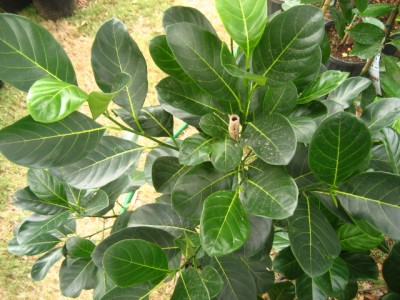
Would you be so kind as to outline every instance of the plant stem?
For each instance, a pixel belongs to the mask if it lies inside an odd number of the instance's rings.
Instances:
[[[325,14],[328,9],[329,5],[330,7],[331,0],[325,0],[323,4],[322,9],[323,14]]]
[[[98,234],[102,233],[106,230],[110,229],[114,226],[109,226],[107,227],[103,227],[103,229],[98,231],[94,233],[83,237],[84,238],[89,238]]]

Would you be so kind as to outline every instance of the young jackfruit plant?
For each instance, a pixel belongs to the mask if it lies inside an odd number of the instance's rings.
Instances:
[[[370,87],[370,80],[337,71],[326,71],[321,63],[321,44],[324,34],[324,19],[320,9],[309,5],[296,6],[267,20],[267,1],[216,0],[216,8],[232,42],[228,45],[221,41],[212,25],[202,13],[190,7],[172,7],[165,12],[163,22],[165,33],[150,40],[150,51],[155,64],[168,75],[156,85],[160,105],[143,108],[148,86],[145,58],[121,21],[112,18],[101,26],[92,45],[92,68],[100,91],[87,92],[79,88],[72,64],[63,49],[45,29],[21,16],[0,14],[0,78],[27,93],[28,116],[0,130],[0,151],[8,160],[28,168],[26,188],[16,191],[13,197],[15,205],[33,213],[18,225],[8,246],[10,252],[22,255],[40,255],[32,268],[32,279],[41,281],[55,263],[61,259],[60,288],[64,296],[78,297],[83,289],[94,289],[93,299],[147,299],[152,292],[171,278],[177,280],[171,299],[256,299],[268,292],[270,299],[326,299],[330,297],[350,300],[357,292],[357,281],[378,279],[378,268],[369,252],[377,247],[390,254],[383,266],[383,275],[392,296],[400,292],[398,265],[400,258],[399,243],[392,250],[385,241],[400,240],[400,169],[399,134],[390,128],[399,116],[400,98],[377,99]],[[120,195],[135,191],[145,183],[151,184],[160,195],[151,203],[118,215],[114,211]],[[77,219],[103,218],[114,221],[110,234],[88,234],[77,229]],[[182,140],[173,134],[173,121],[179,118],[192,126],[197,132]],[[90,114],[83,114],[79,108],[88,103]]]

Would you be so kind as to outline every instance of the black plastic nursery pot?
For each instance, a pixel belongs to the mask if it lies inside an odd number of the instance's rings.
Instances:
[[[7,12],[12,13],[16,13],[21,10],[27,6],[32,3],[32,0],[0,0],[0,7],[4,9]]]
[[[32,0],[38,12],[43,18],[52,20],[56,20],[65,17],[71,16],[74,12],[76,5],[76,0]]]

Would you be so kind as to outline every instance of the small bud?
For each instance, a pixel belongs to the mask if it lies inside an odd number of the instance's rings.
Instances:
[[[237,115],[230,115],[229,118],[229,134],[232,139],[238,142],[240,130],[240,117]]]

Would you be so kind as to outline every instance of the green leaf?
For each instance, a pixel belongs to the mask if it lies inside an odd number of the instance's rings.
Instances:
[[[226,72],[221,63],[220,56],[222,44],[218,37],[211,33],[191,23],[178,23],[173,25],[168,26],[166,30],[167,41],[176,59],[184,70],[196,83],[200,87],[214,97],[218,99],[218,103],[227,113],[237,113],[242,110],[242,106],[238,90],[238,86],[239,80]],[[231,60],[234,62],[233,55]]]
[[[278,114],[270,114],[262,117],[248,124],[241,138],[243,144],[250,146],[257,156],[267,163],[274,165],[287,165],[295,153],[296,145],[296,139],[294,131],[289,122],[286,118]]]
[[[252,63],[255,73],[264,75],[271,81],[275,83],[281,84],[297,78],[303,74],[303,69],[308,66],[314,63],[316,58],[320,59],[321,55],[319,46],[324,34],[324,20],[320,9],[316,7],[307,5],[300,5],[281,13],[272,19],[267,25],[262,38],[254,51]]]
[[[78,112],[75,112],[63,120],[49,124],[45,124],[34,121],[30,116],[25,117],[13,124],[0,130],[0,151],[7,159],[17,164],[29,167],[38,168],[46,168],[59,166],[72,163],[82,158],[95,148],[104,132],[104,128],[86,116]]]
[[[400,67],[398,64],[398,59],[395,58],[395,57],[384,55],[383,57],[383,61],[387,75],[391,78],[398,84],[400,84]]]
[[[400,288],[398,285],[400,278],[400,244],[398,241],[393,247],[389,255],[383,264],[382,274],[390,290],[397,293],[400,293]]]
[[[394,293],[390,292],[386,294],[380,299],[385,300],[396,300],[400,298],[400,294],[398,293]]]
[[[350,272],[350,279],[357,281],[362,280],[378,280],[379,272],[377,264],[374,259],[370,256],[368,252],[359,253],[345,252],[343,251],[340,256],[348,265]]]
[[[377,42],[378,43],[370,44],[363,44],[356,42],[355,42],[353,47],[350,53],[350,55],[360,57],[358,58],[364,59],[368,59],[372,58],[380,52],[382,48],[382,44]]]
[[[304,104],[317,99],[329,93],[334,90],[338,87],[345,81],[349,74],[350,73],[338,71],[330,70],[325,72],[320,75],[304,89],[297,101],[298,104]]]
[[[399,85],[393,78],[386,76],[382,75],[381,79],[381,86],[383,90],[388,97],[400,97],[400,89]]]
[[[373,155],[371,163],[375,170],[384,171],[388,171],[395,174],[400,175],[400,137],[398,133],[393,129],[389,128],[385,128],[380,132],[381,134],[380,140],[384,143],[373,148]]]
[[[400,98],[383,98],[374,102],[367,106],[363,112],[362,117],[368,124],[368,128],[372,131],[379,131],[385,127],[390,126],[396,121],[400,114]]]
[[[148,203],[150,204],[143,205],[138,208],[131,213],[127,226],[130,227],[137,227],[135,226],[158,228],[164,230],[168,232],[175,237],[180,236],[184,231],[193,232],[192,228],[193,226],[187,219],[183,218],[174,212],[170,204],[162,203]]]
[[[222,137],[230,134],[228,129],[229,125],[229,119],[227,116],[219,114],[215,112],[214,113],[210,113],[205,115],[201,117],[199,125],[202,130],[207,134],[213,137]]]
[[[145,240],[133,239],[129,239],[120,241],[114,244],[107,249],[104,254],[103,261],[104,270],[110,278],[113,281],[120,287],[128,287],[140,283],[144,283],[153,280],[157,280],[167,275],[170,271],[168,268],[168,260],[162,249],[158,246]]]
[[[307,144],[311,143],[312,137],[315,132],[317,128],[317,124],[315,122],[312,118],[302,117],[289,117],[288,119],[294,130],[297,142],[301,143],[305,143]]]
[[[165,35],[159,35],[152,39],[149,44],[149,50],[152,58],[156,65],[163,71],[167,74],[176,79],[183,82],[189,82],[192,80],[188,76],[183,70],[176,60],[169,46]]]
[[[0,54],[1,52],[0,63],[2,67],[0,71],[0,78],[10,83],[19,89],[27,92],[34,82],[45,77],[67,82],[71,84],[77,84],[74,70],[72,64],[64,50],[49,32],[44,28],[25,17],[9,14],[0,14]],[[23,71],[29,72],[29,76],[20,76]]]
[[[148,295],[150,294],[152,290],[152,286],[149,284],[139,284],[132,287],[126,288],[115,287],[110,290],[99,299],[102,300],[141,300],[148,299]]]
[[[352,77],[346,79],[341,85],[331,92],[330,92],[327,99],[329,100],[333,100],[341,104],[345,108],[352,106],[353,102],[356,98],[358,96],[372,84],[371,80],[363,77]]]
[[[286,115],[292,112],[296,105],[298,96],[297,88],[292,82],[288,82],[288,83],[276,86],[269,86],[265,94],[263,104],[263,111],[268,114],[277,113],[281,114]]]
[[[126,111],[122,109],[116,110],[116,112],[122,119],[126,123],[135,130],[139,132],[142,130],[149,135],[156,137],[171,137],[173,134],[173,116],[162,108],[161,106],[150,106],[142,109],[138,115],[136,120]],[[138,127],[137,122],[140,124],[140,128]]]
[[[176,285],[173,293],[170,300],[174,300],[193,299],[206,300],[211,299],[208,290],[199,273],[197,269],[192,268],[188,268],[181,272]]]
[[[327,299],[327,295],[318,287],[312,278],[305,274],[302,274],[296,281],[296,295],[299,300],[323,300]]]
[[[54,176],[46,170],[40,169],[29,169],[27,176],[27,178],[30,190],[38,197],[43,200],[55,203],[59,203],[61,205],[66,202],[66,195],[62,184],[59,179]]]
[[[319,126],[316,131],[310,144],[309,157],[309,164],[312,171],[317,178],[332,185],[335,185],[344,180],[359,168],[368,156],[371,148],[371,139],[370,134],[367,128],[358,118],[347,112],[340,112],[332,115],[325,119]]]
[[[209,156],[211,152],[211,144],[213,140],[208,138],[201,134],[194,134],[183,141],[180,148],[179,155],[179,162],[184,165],[194,166],[199,164],[203,162],[210,161]]]
[[[62,262],[60,273],[60,287],[61,291],[64,296],[69,297],[75,298],[79,296],[83,289],[90,289],[94,288],[94,282],[93,278],[95,277],[96,267],[91,259],[84,259],[74,260],[70,265],[68,259],[67,259]]]
[[[243,149],[238,143],[226,135],[225,138],[212,142],[210,149],[211,151],[210,156],[211,162],[215,168],[219,171],[224,172],[229,172],[235,170],[241,161],[243,153]]]
[[[171,77],[166,77],[159,82],[156,87],[160,100],[176,108],[181,109],[189,113],[197,115],[203,115],[217,110],[212,103],[212,97],[208,94],[202,90],[195,84],[192,82],[187,83],[181,82]]]
[[[169,25],[180,23],[191,23],[196,25],[216,35],[217,35],[213,27],[208,19],[198,10],[192,7],[178,6],[172,6],[164,12],[162,23],[165,31]]]
[[[262,294],[266,292],[271,289],[275,280],[274,273],[266,268],[271,268],[270,263],[270,258],[268,257],[261,261],[251,261],[253,260],[245,261],[242,257],[241,260],[242,264],[245,265],[251,274],[256,284],[257,292],[258,294]]]
[[[66,243],[66,248],[68,256],[70,256],[76,258],[90,258],[91,254],[95,248],[95,244],[91,241],[87,239],[76,236],[73,236],[68,239]]]
[[[244,0],[236,0],[232,1],[226,0],[217,0],[215,4],[221,20],[225,28],[234,41],[235,41],[244,52],[247,58],[250,58],[251,54],[261,38],[266,24],[268,15],[267,11],[268,7],[266,1],[261,1],[255,2]]]
[[[340,244],[335,232],[323,214],[310,199],[300,199],[298,206],[293,216],[289,220],[289,238],[292,251],[297,260],[305,273],[312,278],[324,274],[332,265],[335,258],[340,254]]]
[[[52,123],[63,119],[79,108],[88,98],[87,94],[77,86],[66,82],[59,81],[58,79],[48,78],[43,78],[34,83],[29,90],[27,97],[27,107],[33,119],[39,122],[46,123]]]
[[[287,169],[289,173],[293,178],[295,180],[296,184],[299,188],[318,182],[318,181],[310,170],[307,157],[309,148],[301,144],[297,146],[296,152],[293,158],[289,164],[288,163]]]
[[[52,250],[48,252],[35,261],[36,262],[32,265],[31,274],[31,278],[36,281],[39,281],[44,279],[51,267],[63,257],[62,250],[61,246]]]
[[[339,257],[337,257],[334,262],[331,268],[324,274],[320,276],[312,278],[313,280],[318,287],[318,288],[322,290],[324,294],[341,298],[344,293],[349,280],[349,269],[345,261],[344,261]]]
[[[17,238],[18,243],[23,244],[27,243],[41,235],[49,232],[56,229],[67,221],[70,216],[70,211],[65,211],[55,215],[51,215],[49,216],[33,214],[20,223],[20,224],[16,230],[15,234]]]
[[[248,268],[244,265],[242,263],[240,259],[232,256],[224,256],[219,258],[215,258],[215,266],[221,276],[224,283],[224,287],[219,295],[219,299],[230,299],[234,300],[249,299],[256,299],[257,291],[255,283],[253,278]]]
[[[32,239],[26,243],[18,243],[16,236],[8,243],[8,252],[19,255],[35,255],[46,252],[53,248],[61,241],[61,240],[50,234],[46,233],[36,237]]]
[[[287,279],[292,280],[293,280],[299,277],[304,273],[301,267],[292,252],[290,247],[286,247],[278,252],[273,261],[273,268],[275,272],[279,273],[284,274]]]
[[[385,34],[384,30],[377,26],[373,24],[363,22],[363,23],[356,24],[354,27],[346,31],[354,40],[356,42],[361,44],[365,44],[369,45],[377,43],[382,43],[383,40],[385,36]]]
[[[297,205],[298,190],[296,184],[289,174],[281,167],[271,166],[264,163],[258,163],[253,165],[254,169],[249,175],[246,184],[247,184],[244,195],[243,204],[248,213],[273,219],[284,219],[292,215]]]
[[[339,238],[342,250],[352,251],[357,252],[367,251],[373,249],[381,243],[383,239],[383,235],[380,237],[376,237],[369,235],[363,231],[357,226],[352,224],[347,223],[340,226],[336,231]]]
[[[81,208],[83,208],[85,217],[86,216],[95,216],[100,215],[99,212],[100,212],[108,207],[109,207],[110,203],[108,196],[106,192],[101,190],[99,190],[94,192],[89,192],[89,194],[80,199],[80,203]]]
[[[108,93],[113,92],[113,86],[115,82],[115,78],[122,73],[127,73],[132,79],[131,83],[112,100],[117,104],[126,110],[135,118],[142,107],[147,93],[147,72],[145,60],[137,45],[130,36],[126,27],[120,20],[113,18],[104,23],[97,32],[95,40],[92,47],[91,60],[95,78],[97,84],[103,92]]]
[[[120,177],[138,158],[142,149],[141,147],[130,141],[121,138],[110,136],[105,136],[100,141],[97,147],[84,158],[74,163],[64,167],[59,170],[63,176],[63,179],[70,185],[76,188],[82,189],[95,188],[103,186]]]
[[[395,8],[394,4],[390,3],[370,3],[365,10],[360,13],[361,17],[380,17],[388,15],[392,12]]]
[[[16,206],[22,209],[27,210],[34,212],[38,214],[47,215],[52,215],[57,214],[69,209],[68,201],[65,199],[58,201],[44,200],[38,197],[31,191],[29,187],[22,189],[15,192],[13,196],[13,201]]]
[[[217,296],[221,291],[223,289],[224,283],[221,277],[215,268],[214,268],[210,265],[206,265],[208,266],[205,266],[200,274],[202,280],[206,286],[209,294],[210,298],[213,298]]]
[[[400,191],[400,176],[388,173],[374,172],[369,172],[358,175],[340,186],[341,189],[334,191],[343,207],[349,212],[351,216],[367,221],[377,228],[383,233],[396,240],[400,238],[400,219],[396,217],[400,210],[400,204],[398,199],[398,195]]]
[[[276,282],[270,291],[268,291],[268,294],[271,300],[291,300],[295,299],[295,287],[293,283],[289,281],[285,281],[285,282]]]
[[[217,191],[206,198],[200,222],[200,235],[202,246],[209,256],[222,256],[231,253],[243,245],[249,234],[249,226],[247,217],[240,201],[238,193],[234,191]]]

